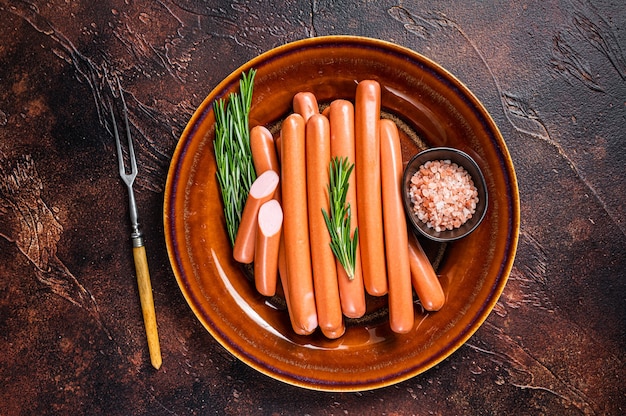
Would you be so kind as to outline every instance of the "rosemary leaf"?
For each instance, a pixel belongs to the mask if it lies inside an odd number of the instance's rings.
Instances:
[[[252,99],[253,84],[256,71],[252,68],[247,74],[243,72],[239,85],[239,92],[230,93],[226,100],[222,99],[217,100],[214,106],[215,126],[214,153],[216,157],[217,177],[221,192],[228,235],[233,246],[241,218],[242,212],[251,186],[256,178],[250,147],[249,124],[249,115]]]
[[[355,165],[348,162],[348,158],[342,158],[336,157],[331,160],[329,168],[329,183],[328,187],[330,206],[330,215],[326,210],[322,209],[322,213],[331,238],[330,247],[336,257],[346,272],[347,276],[351,281],[354,277],[356,256],[356,250],[358,242],[358,228],[356,228],[352,237],[350,236],[351,228],[351,212],[350,205],[346,203],[347,193],[349,185],[349,178]]]

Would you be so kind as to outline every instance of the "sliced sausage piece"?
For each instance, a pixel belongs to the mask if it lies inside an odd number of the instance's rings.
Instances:
[[[305,140],[305,120],[300,114],[291,114],[284,120],[281,130],[281,149],[282,159],[281,179],[284,221],[284,239],[289,290],[294,322],[305,332],[313,332],[318,325],[312,275],[307,204]]]
[[[359,242],[361,246],[361,254],[364,284],[368,293],[375,296],[380,296],[387,293],[387,286],[382,215],[382,206],[380,160],[380,123],[381,91],[378,82],[370,80],[363,80],[357,86],[355,104],[355,134],[357,201],[359,232]]]
[[[304,119],[306,123],[312,115],[320,113],[318,103],[316,98],[314,94],[310,92],[299,92],[294,96],[293,101],[293,108],[294,112],[300,114]]]
[[[280,165],[277,153],[276,146],[273,136],[269,130],[264,126],[259,125],[252,128],[250,134],[250,143],[253,161],[253,162],[257,176],[268,170],[273,170],[280,175]],[[278,187],[275,193],[274,198],[281,202],[281,194],[280,187]]]
[[[253,162],[257,176],[268,170],[273,170],[279,173],[280,169],[274,139],[270,131],[265,126],[259,125],[252,128],[250,132],[250,143]]]
[[[409,257],[407,226],[402,197],[402,178],[403,170],[402,157],[398,130],[396,124],[392,120],[382,119],[380,123],[381,157],[382,202],[383,213],[384,236],[387,264],[388,295],[390,324],[392,330],[397,333],[407,333],[413,328],[414,320],[414,314]]]
[[[437,311],[441,309],[445,303],[445,295],[440,282],[429,260],[414,234],[410,231],[409,236],[409,243],[410,263],[412,284],[417,294],[424,309],[428,311]]]
[[[251,186],[244,208],[238,230],[235,239],[235,243],[233,249],[233,257],[239,262],[247,264],[252,263],[254,259],[255,238],[256,234],[258,212],[261,205],[273,198],[279,182],[279,177],[277,172],[270,170],[258,176]]]
[[[348,163],[355,164],[354,112],[354,105],[348,100],[334,100],[328,108],[331,137],[331,157],[348,158]],[[343,314],[350,318],[358,318],[363,316],[366,311],[365,291],[363,281],[361,262],[361,246],[357,244],[356,251],[354,276],[350,280],[339,261],[336,262],[340,297]],[[358,225],[356,170],[355,169],[349,178],[349,185],[346,197],[346,202],[349,206],[351,211],[351,235],[353,235]]]
[[[277,279],[278,273],[278,258],[283,219],[283,212],[280,204],[277,200],[273,199],[261,205],[259,210],[254,260],[254,271],[255,285],[259,293],[265,296],[274,296],[276,292]]]
[[[318,320],[318,324],[323,334],[329,338],[337,338],[345,332],[337,279],[336,259],[330,245],[331,239],[322,211],[330,212],[329,195],[328,191],[329,181],[329,168],[331,159],[330,128],[328,119],[320,114],[313,114],[306,123],[306,157],[309,228],[313,278]]]

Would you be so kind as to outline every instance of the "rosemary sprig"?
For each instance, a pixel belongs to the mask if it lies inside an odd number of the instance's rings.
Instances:
[[[230,93],[227,104],[224,99],[217,100],[214,107],[215,121],[216,119],[214,146],[217,168],[217,177],[221,192],[224,205],[224,211],[229,238],[233,246],[241,218],[242,212],[251,186],[256,178],[250,146],[249,115],[251,104],[254,79],[256,71],[252,68],[247,74],[243,72],[240,82],[240,93]]]
[[[322,211],[331,239],[330,245],[333,252],[336,257],[345,270],[347,275],[350,280],[354,278],[356,254],[356,250],[358,242],[358,228],[355,228],[354,234],[351,239],[350,233],[351,229],[351,213],[350,204],[346,204],[346,200],[349,183],[348,181],[354,167],[354,164],[349,163],[348,158],[342,158],[336,157],[331,160],[329,170],[329,183],[328,188],[330,204],[330,215],[323,208]]]

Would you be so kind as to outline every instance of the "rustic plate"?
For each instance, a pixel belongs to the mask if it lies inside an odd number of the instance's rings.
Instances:
[[[308,39],[284,45],[258,56],[233,72],[213,90],[198,108],[184,131],[173,156],[165,190],[164,211],[165,236],[171,265],[181,290],[194,313],[210,333],[233,355],[264,374],[290,384],[312,389],[335,391],[358,391],[387,386],[412,377],[436,365],[455,351],[474,333],[490,313],[504,287],[514,260],[519,232],[519,196],[514,170],[504,141],[494,122],[476,97],[452,75],[430,60],[411,50],[383,41],[355,37],[334,36]],[[425,248],[436,266],[447,298],[445,307],[437,313],[426,313],[416,304],[416,326],[410,334],[398,335],[391,332],[387,323],[385,299],[369,299],[367,316],[360,320],[348,322],[346,334],[338,340],[328,340],[318,332],[306,337],[294,334],[280,298],[267,299],[257,293],[247,272],[233,260],[224,222],[212,143],[214,136],[213,102],[237,90],[241,72],[257,69],[251,114],[251,126],[262,124],[274,127],[291,111],[291,98],[299,91],[313,91],[322,105],[335,98],[353,99],[357,80],[374,79],[381,83],[384,115],[397,121],[402,131],[402,145],[405,162],[418,151],[431,146],[455,147],[471,155],[483,171],[490,196],[488,211],[481,225],[467,238],[445,245],[424,241]]]

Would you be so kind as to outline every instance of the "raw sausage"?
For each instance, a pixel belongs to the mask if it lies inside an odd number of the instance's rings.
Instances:
[[[294,96],[293,101],[293,108],[294,112],[300,114],[303,118],[306,123],[310,117],[315,114],[319,114],[319,108],[317,100],[314,94],[310,92],[299,92]]]
[[[279,182],[279,176],[275,171],[269,170],[258,176],[251,186],[244,208],[238,230],[235,239],[235,243],[233,249],[233,257],[239,262],[247,264],[251,263],[254,259],[255,237],[256,233],[258,212],[261,205],[273,198]]]
[[[355,164],[354,111],[354,105],[348,100],[334,100],[329,107],[329,119],[331,135],[331,157],[348,158],[348,163]],[[361,263],[361,248],[357,243],[355,259],[355,267],[353,279],[349,279],[341,264],[337,261],[337,271],[340,297],[343,314],[350,318],[360,318],[366,313],[366,306]],[[351,211],[351,235],[353,235],[358,223],[357,218],[356,173],[354,169],[349,178],[349,186],[347,191],[346,202],[349,206]]]
[[[381,96],[380,86],[377,81],[365,80],[357,84],[355,104],[355,148],[357,195],[357,203],[359,230],[359,242],[361,246],[361,254],[364,284],[368,293],[375,296],[380,296],[387,293],[387,287],[384,242],[382,216],[380,157],[380,118]]]
[[[403,206],[402,195],[402,181],[403,167],[399,136],[396,124],[392,120],[382,119],[380,123],[382,201],[383,215],[384,237],[387,263],[388,296],[390,325],[392,330],[397,333],[407,333],[412,329],[414,322],[413,296],[412,292],[406,217]]]
[[[322,211],[330,212],[328,188],[329,182],[329,167],[331,158],[330,131],[328,119],[320,114],[313,114],[306,123],[306,158],[309,229],[313,277],[318,320],[318,324],[323,334],[329,338],[337,338],[345,332],[337,280],[336,259],[330,246],[331,238],[326,225]]]
[[[445,296],[440,282],[429,260],[414,234],[410,231],[409,236],[409,254],[411,273],[412,284],[417,294],[424,309],[428,311],[437,311],[441,309],[445,303]]]
[[[305,332],[313,332],[318,325],[312,276],[307,205],[305,139],[305,120],[300,114],[291,114],[284,120],[281,130],[281,149],[282,159],[281,179],[284,219],[284,239],[289,290],[294,322]]]
[[[259,209],[254,259],[254,271],[255,285],[259,293],[265,296],[274,296],[276,292],[278,269],[278,258],[283,219],[283,213],[280,204],[277,200],[273,199],[262,205]]]

